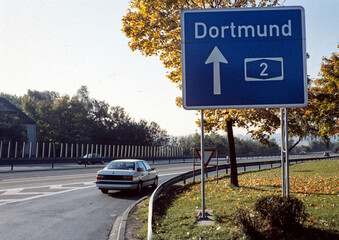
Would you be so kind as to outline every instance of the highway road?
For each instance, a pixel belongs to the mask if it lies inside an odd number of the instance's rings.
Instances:
[[[0,239],[20,240],[24,239],[35,240],[58,240],[62,239],[83,240],[107,240],[113,225],[117,217],[122,215],[125,210],[137,200],[144,196],[152,193],[152,189],[145,189],[141,195],[136,195],[131,192],[111,191],[107,194],[102,194],[94,185],[96,172],[103,167],[98,165],[85,167],[66,166],[59,166],[52,171],[49,166],[40,166],[28,165],[16,167],[14,172],[0,167]],[[192,171],[192,162],[186,163],[155,164],[159,175],[159,183],[184,172]],[[265,158],[257,159],[238,159],[237,162],[262,161],[273,160]],[[219,164],[225,164],[224,158]],[[220,172],[225,173],[225,169]],[[242,167],[237,169],[241,171]]]
[[[152,192],[152,189],[145,189],[141,195],[136,195],[132,192],[110,191],[109,194],[103,194],[96,188],[94,183],[96,173],[101,167],[91,167],[86,168],[55,170],[7,172],[0,172],[0,239],[7,239],[16,240],[29,239],[40,240],[55,239],[90,240],[94,239],[101,240],[106,240],[117,217],[121,215],[131,204],[140,198]],[[158,169],[159,179],[160,183],[178,174],[192,169],[192,164],[163,164],[154,166]]]

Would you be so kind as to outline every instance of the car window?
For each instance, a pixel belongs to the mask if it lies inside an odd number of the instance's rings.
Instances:
[[[150,165],[146,162],[145,161],[141,162],[145,165],[147,171],[150,171],[151,169]]]
[[[128,170],[133,170],[135,169],[135,165],[134,162],[124,162],[114,161],[112,162],[107,165],[107,169],[111,169]]]
[[[142,168],[144,172],[145,170],[146,172],[146,169],[144,165],[143,166],[142,162],[137,162],[137,168]]]

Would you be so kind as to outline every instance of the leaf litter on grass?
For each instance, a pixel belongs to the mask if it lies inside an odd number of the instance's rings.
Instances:
[[[281,168],[248,172],[244,174],[239,174],[239,187],[235,187],[229,184],[230,180],[226,175],[219,179],[218,184],[215,178],[211,177],[206,181],[205,190],[205,195],[206,209],[212,209],[214,213],[216,222],[214,226],[202,227],[195,225],[196,221],[195,210],[201,209],[201,186],[199,182],[195,184],[177,185],[171,190],[169,194],[161,196],[156,204],[161,213],[155,212],[154,216],[153,227],[154,234],[152,239],[236,239],[240,236],[237,227],[234,221],[234,216],[238,208],[247,209],[254,215],[253,206],[256,200],[260,197],[270,195],[281,195]],[[298,198],[303,201],[307,209],[309,216],[304,225],[321,230],[328,230],[338,233],[339,213],[338,215],[339,185],[339,180],[338,176],[339,164],[338,160],[307,162],[290,166],[290,195]]]

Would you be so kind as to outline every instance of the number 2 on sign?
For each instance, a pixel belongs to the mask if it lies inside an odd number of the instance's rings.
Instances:
[[[260,64],[260,67],[263,67],[263,69],[260,74],[260,76],[268,76],[268,72],[267,74],[266,71],[268,67],[267,63],[264,63],[264,62]]]

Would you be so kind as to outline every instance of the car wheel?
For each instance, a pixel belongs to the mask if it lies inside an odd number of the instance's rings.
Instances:
[[[142,182],[139,182],[136,189],[136,193],[139,194],[142,192]]]
[[[152,188],[155,188],[153,189],[157,188],[158,184],[158,178],[156,177],[153,184],[152,183]]]
[[[107,194],[109,190],[107,189],[100,189],[103,194]]]

